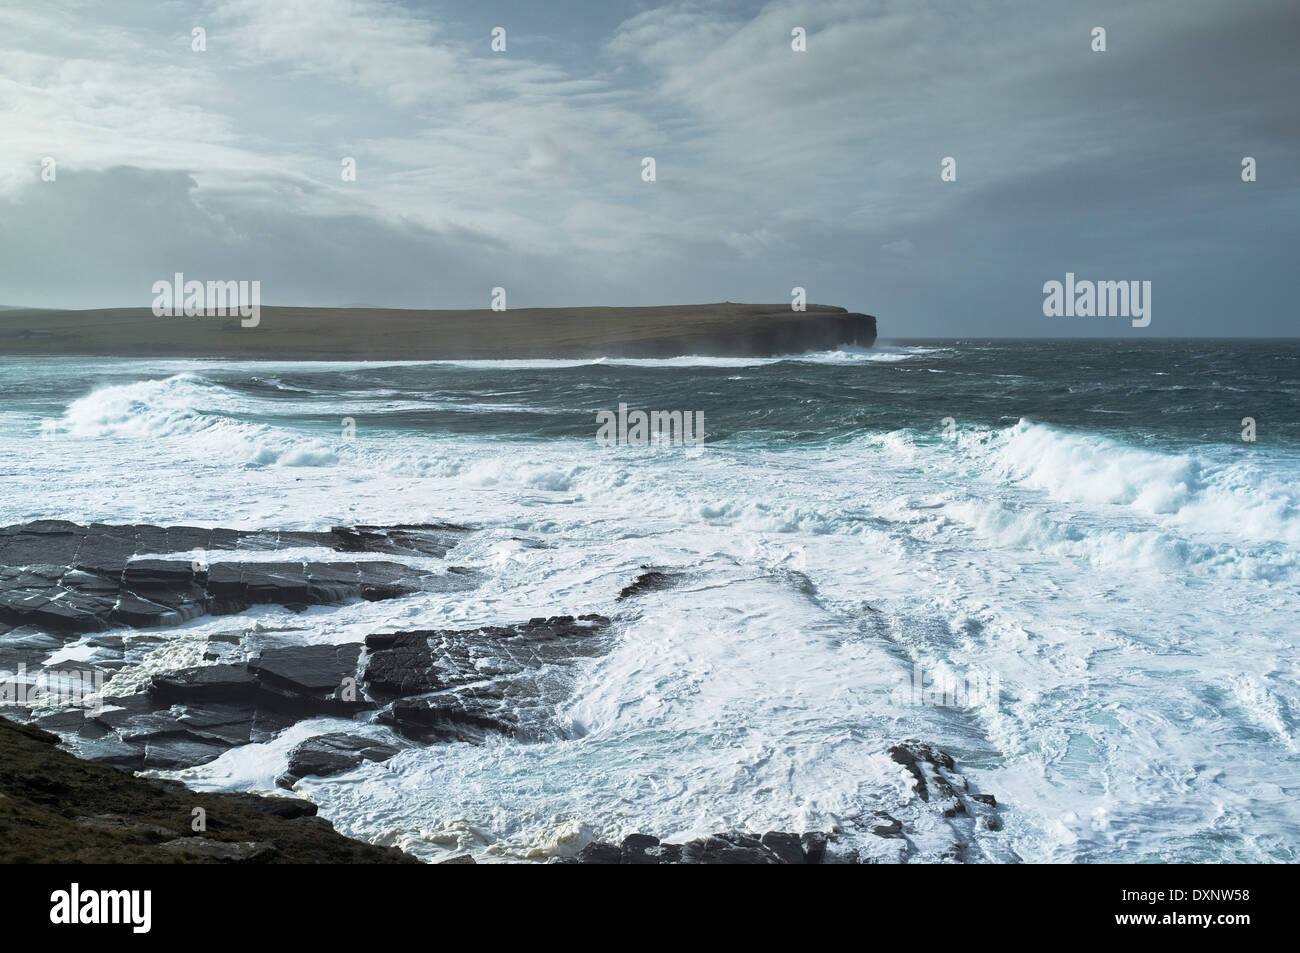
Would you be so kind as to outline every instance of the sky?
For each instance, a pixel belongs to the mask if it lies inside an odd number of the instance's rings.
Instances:
[[[1300,4],[1292,0],[1021,0],[816,0],[812,2],[439,2],[431,0],[0,1],[0,305],[76,308],[150,306],[156,280],[260,280],[262,305],[486,308],[500,286],[510,307],[789,301],[796,285],[813,301],[877,315],[882,337],[1296,336],[1300,235]],[[1124,318],[1045,316],[1043,284],[1069,274],[1080,280],[1151,281],[1151,325],[1136,329]],[[1255,159],[1256,181],[1242,181],[1245,156]],[[505,29],[505,51],[492,50],[493,28]],[[940,177],[946,157],[955,159],[955,181]],[[806,50],[792,49],[793,29],[805,31]],[[643,180],[644,158],[655,159],[655,181]],[[1105,51],[1094,50],[1094,27],[1105,28]],[[355,159],[355,182],[343,179],[344,159]]]

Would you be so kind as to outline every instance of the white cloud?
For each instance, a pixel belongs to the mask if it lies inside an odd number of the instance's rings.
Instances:
[[[47,0],[37,7],[0,9],[0,208],[41,209],[48,187],[116,181],[119,166],[188,177],[196,187],[173,200],[193,223],[255,245],[363,222],[370,247],[353,253],[378,261],[458,240],[492,252],[493,269],[528,261],[539,288],[553,281],[592,294],[605,282],[645,301],[670,293],[711,299],[778,298],[795,282],[785,272],[818,279],[822,302],[881,293],[911,241],[957,265],[946,245],[1004,225],[1009,243],[1030,242],[1044,216],[1073,222],[1064,237],[1127,245],[1132,230],[1099,216],[1098,207],[1179,194],[1192,153],[1260,150],[1291,135],[1280,129],[1294,107],[1277,107],[1286,50],[1268,48],[1261,82],[1230,83],[1180,70],[1189,48],[1223,53],[1227,31],[1246,30],[1252,45],[1286,35],[1274,0],[1244,0],[1241,13],[1190,0],[1171,18],[1165,0],[1080,14],[1067,3],[1021,4],[998,0],[959,9],[942,0],[775,0],[747,12],[735,3],[675,2],[639,13],[590,44],[550,43],[511,27],[509,54],[490,53],[488,32],[460,19],[478,8],[376,0],[211,0],[196,13],[181,3],[129,0],[107,4]],[[1105,12],[1113,51],[1089,59],[1087,25]],[[981,277],[992,254],[1021,269],[1027,256],[977,242]],[[106,215],[110,204],[78,191],[86,217]],[[940,183],[939,159],[957,156],[959,182]],[[59,161],[58,185],[39,182],[40,158]],[[208,30],[208,52],[189,49],[194,24]],[[657,158],[657,182],[640,181],[641,157]],[[807,29],[808,52],[790,50],[791,27]],[[340,158],[357,159],[357,182],[340,180]],[[13,299],[14,275],[0,273],[0,303]],[[122,233],[120,247],[150,247],[149,237]],[[1100,175],[1088,189],[1072,185],[1084,166]],[[129,217],[129,227],[147,228],[148,214]],[[266,231],[270,215],[286,228]]]

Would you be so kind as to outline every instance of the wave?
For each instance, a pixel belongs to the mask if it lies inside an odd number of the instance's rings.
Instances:
[[[1207,448],[1207,453],[1170,453],[1134,446],[1100,434],[1068,431],[1023,419],[991,440],[978,437],[964,448],[978,457],[989,476],[1044,493],[1053,499],[1098,507],[1122,507],[1193,534],[1215,534],[1249,542],[1280,542],[1300,545],[1300,503],[1294,466],[1288,464],[1278,471],[1251,460],[1240,460],[1223,448]]]
[[[250,466],[317,467],[345,465],[362,470],[449,480],[467,489],[493,487],[580,495],[590,503],[659,491],[635,474],[688,466],[694,490],[663,494],[662,511],[691,523],[748,526],[774,532],[857,533],[865,528],[860,507],[845,509],[839,472],[846,462],[865,454],[887,480],[891,469],[928,472],[938,489],[966,486],[967,492],[941,498],[957,521],[1007,545],[1020,545],[1036,538],[1040,547],[1073,552],[1101,563],[1129,560],[1163,569],[1173,565],[1244,566],[1251,560],[1231,556],[1251,552],[1252,574],[1273,578],[1293,571],[1293,560],[1269,548],[1300,545],[1300,506],[1294,462],[1274,454],[1261,461],[1248,449],[1214,446],[1178,453],[1138,446],[1094,432],[1069,430],[1024,419],[1005,429],[968,427],[946,441],[916,430],[863,433],[847,442],[812,448],[803,456],[819,489],[797,502],[730,486],[730,474],[761,449],[718,445],[697,453],[657,454],[652,462],[639,453],[594,452],[587,441],[555,439],[522,455],[475,435],[390,436],[382,441],[340,441],[293,420],[295,414],[389,413],[435,409],[480,412],[482,406],[438,401],[428,404],[391,398],[376,405],[358,401],[291,402],[245,394],[190,371],[165,378],[102,387],[68,405],[62,427],[74,437],[131,439],[185,446],[191,455],[215,455]],[[1072,504],[1049,517],[1023,507],[1037,498]],[[969,492],[969,479],[1029,496]],[[284,427],[264,422],[270,412],[282,416]],[[823,352],[818,359],[839,360],[838,352]],[[1129,524],[1106,523],[1123,514]],[[1086,546],[1079,535],[1090,524]]]
[[[196,450],[208,450],[253,466],[323,466],[339,462],[337,452],[322,441],[299,437],[269,426],[240,419],[240,415],[252,415],[258,408],[231,390],[193,373],[182,373],[160,380],[150,380],[106,386],[70,403],[61,421],[63,431],[75,438],[128,438],[147,442],[189,440]]]
[[[943,347],[882,345],[870,348],[850,346],[846,348],[757,357],[733,357],[706,355],[684,355],[666,358],[629,358],[605,356],[574,358],[480,359],[358,362],[354,361],[326,362],[301,362],[284,366],[315,370],[363,370],[371,368],[438,366],[458,367],[483,370],[500,369],[559,369],[596,366],[660,368],[717,367],[751,367],[793,362],[824,364],[892,363],[928,355],[952,352],[952,348]],[[235,363],[227,366],[242,368],[249,365]]]

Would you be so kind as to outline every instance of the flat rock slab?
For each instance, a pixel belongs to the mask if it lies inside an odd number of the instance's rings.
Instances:
[[[244,531],[190,527],[91,524],[87,526],[64,521],[41,521],[0,528],[0,637],[15,627],[70,636],[122,627],[144,628],[174,626],[204,614],[233,614],[259,604],[278,604],[293,608],[395,598],[425,589],[452,590],[471,588],[478,583],[474,572],[454,568],[444,573],[428,573],[400,563],[377,560],[330,560],[240,561],[237,554],[313,547],[341,552],[443,557],[469,530],[450,524],[337,527],[327,532]],[[226,560],[212,558],[223,552],[236,557]]]
[[[113,525],[96,523],[85,525],[59,520],[44,520],[0,527],[0,565],[19,566],[46,564],[87,567],[99,569],[115,566],[120,573],[132,557],[153,554],[203,552],[273,551],[293,548],[322,547],[341,552],[382,553],[444,557],[471,529],[448,523],[337,527],[322,532],[262,530],[240,530],[183,526],[163,527],[146,524]]]
[[[277,786],[290,788],[305,776],[328,777],[346,772],[365,762],[382,762],[396,754],[407,745],[386,742],[369,736],[339,732],[310,738],[298,744],[290,754],[285,772],[276,779]]]
[[[325,715],[348,717],[374,706],[356,691],[361,644],[285,646],[269,649],[243,663],[196,666],[152,677],[148,693],[106,699],[103,712],[71,708],[38,718],[36,725],[59,732],[70,750],[84,758],[132,770],[184,768],[206,763],[233,747],[269,740],[300,719]]]
[[[377,702],[390,704],[377,718],[406,736],[426,740],[480,742],[493,731],[525,739],[547,735],[548,724],[576,660],[603,654],[607,649],[609,619],[598,615],[539,617],[517,625],[484,627],[468,630],[421,630],[370,635],[366,640],[367,658],[362,682],[367,694]]]
[[[214,662],[152,675],[147,692],[105,698],[103,710],[72,708],[35,715],[35,724],[60,734],[66,747],[80,757],[131,770],[173,770],[208,763],[233,747],[268,741],[300,720],[322,716],[349,718],[374,710],[374,721],[396,733],[381,740],[370,734],[338,732],[307,739],[294,748],[278,783],[289,788],[303,777],[330,777],[368,761],[384,761],[413,742],[482,741],[497,733],[525,741],[564,735],[565,729],[555,721],[556,706],[569,694],[575,663],[608,650],[610,620],[600,615],[541,617],[517,625],[374,634],[363,644],[288,644],[285,635],[262,630],[213,636],[206,653]]]

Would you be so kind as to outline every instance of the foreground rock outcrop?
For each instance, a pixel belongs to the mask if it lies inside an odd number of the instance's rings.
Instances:
[[[416,631],[371,635],[366,641],[368,660],[363,677],[364,690],[372,698],[390,703],[377,719],[409,737],[443,741],[481,741],[486,732],[496,732],[529,741],[552,734],[547,725],[554,706],[562,699],[562,671],[576,660],[604,653],[608,646],[608,617],[593,615],[536,618],[520,625],[487,627],[471,630]]]
[[[146,691],[125,695],[105,694],[97,708],[71,707],[52,712],[23,710],[39,728],[60,732],[67,747],[80,757],[134,770],[170,770],[207,763],[232,747],[269,740],[298,721],[319,716],[351,717],[368,712],[376,730],[355,740],[340,734],[318,751],[310,744],[295,751],[296,763],[280,779],[288,785],[305,776],[339,773],[365,761],[382,761],[408,746],[407,738],[426,743],[453,741],[481,742],[491,732],[527,740],[557,735],[553,712],[565,695],[568,666],[603,649],[610,620],[593,616],[538,619],[512,626],[376,634],[363,644],[317,645],[286,644],[287,634],[257,630],[230,634],[233,641],[212,645],[213,657],[229,660],[152,675]]]
[[[0,718],[0,863],[415,863],[416,859],[396,849],[365,844],[339,835],[310,802],[289,798],[269,798],[248,794],[199,794],[173,782],[152,782],[110,767],[84,762],[57,748],[58,736]]]

